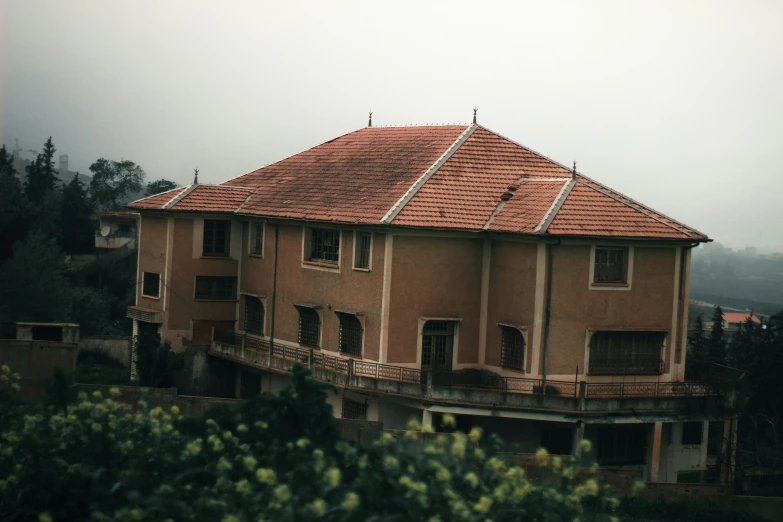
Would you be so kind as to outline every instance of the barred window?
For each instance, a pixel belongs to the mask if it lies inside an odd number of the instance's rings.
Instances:
[[[264,223],[251,223],[251,238],[250,253],[254,255],[263,255],[264,228]]]
[[[355,235],[355,251],[354,256],[355,264],[354,268],[365,269],[369,269],[370,267],[371,243],[372,237],[371,233],[366,233],[362,232]]]
[[[501,326],[502,333],[501,346],[501,367],[522,370],[524,370],[524,365],[525,342],[521,331],[516,328],[508,326]]]
[[[602,426],[598,428],[597,460],[599,464],[608,465],[636,465],[645,464],[646,451],[649,426],[617,425],[613,426]]]
[[[589,373],[593,375],[658,375],[663,373],[662,350],[666,332],[648,331],[597,331],[592,336],[590,344],[589,367]]]
[[[367,404],[345,398],[342,398],[342,419],[366,420],[367,416]]]
[[[346,313],[338,313],[340,322],[339,341],[339,351],[345,353],[360,356],[362,355],[362,347],[363,331],[361,323],[355,315]]]
[[[230,221],[226,220],[204,220],[203,248],[202,252],[204,256],[229,256],[230,231]]]
[[[151,273],[143,272],[142,296],[158,298],[160,297],[160,274],[156,273]]]
[[[454,333],[454,321],[427,321],[424,326],[422,336],[422,354],[421,363],[422,367],[434,367],[443,371],[451,371],[452,356]]]
[[[303,306],[299,306],[299,335],[298,340],[299,344],[309,346],[318,347],[320,335],[320,317],[315,309]]]
[[[594,279],[594,283],[627,283],[628,248],[618,248],[596,247],[595,252]]]
[[[310,261],[324,261],[336,264],[339,260],[339,250],[340,230],[313,228],[310,231]]]
[[[261,335],[264,333],[264,309],[263,304],[259,298],[252,296],[244,296],[245,304],[244,326],[245,332]]]
[[[195,299],[236,299],[237,277],[196,276],[196,280]]]

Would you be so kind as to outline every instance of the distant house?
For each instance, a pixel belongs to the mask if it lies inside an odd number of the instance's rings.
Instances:
[[[723,321],[724,339],[729,340],[739,331],[740,327],[746,324],[749,319],[756,324],[760,324],[760,319],[751,312],[724,312],[723,316],[724,320]],[[711,330],[714,323],[712,322],[705,322],[704,325],[705,336]]]
[[[383,422],[384,429],[399,429],[413,416],[436,430],[444,413],[455,414],[460,430],[476,425],[519,444],[524,453],[543,445],[554,453],[579,454],[582,436],[594,441],[599,463],[633,471],[653,482],[676,482],[682,474],[705,469],[708,420],[731,420],[731,409],[707,407],[721,400],[705,384],[684,382],[691,248],[709,240],[705,235],[490,130],[476,125],[363,128],[219,185],[191,184],[129,204],[140,213],[137,300],[128,310],[136,335],[157,331],[176,347],[201,345],[233,367],[236,395],[277,391],[290,380],[286,373],[295,360],[311,367],[315,378],[334,383],[340,393],[329,397],[337,417]]]

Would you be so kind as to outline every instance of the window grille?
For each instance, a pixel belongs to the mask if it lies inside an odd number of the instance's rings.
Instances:
[[[599,427],[598,436],[597,459],[600,465],[638,465],[645,464],[646,456],[647,438],[649,427],[644,426],[605,426]]]
[[[143,278],[142,295],[149,297],[156,297],[156,298],[160,296],[160,274],[156,273],[151,273],[143,272]]]
[[[362,403],[345,398],[342,399],[342,419],[366,420],[367,416],[367,405],[363,403]]]
[[[371,238],[372,237],[370,233],[358,233],[356,236],[355,268],[368,269],[370,268]]]
[[[310,260],[317,261],[324,261],[337,263],[339,260],[339,246],[340,230],[312,228],[311,231],[311,245]]]
[[[320,318],[316,310],[312,308],[304,307],[298,307],[299,313],[299,344],[303,345],[316,347],[319,345],[320,329]]]
[[[245,296],[245,306],[244,327],[246,332],[261,335],[264,333],[264,308],[261,300],[253,296]]]
[[[628,248],[595,248],[594,283],[627,283],[627,266]]]
[[[422,336],[422,357],[421,361],[422,367],[435,367],[441,370],[450,371],[453,346],[454,330],[454,321],[427,321],[424,326]]]
[[[253,223],[251,227],[251,254],[258,255],[262,255],[263,251],[264,229],[264,223]]]
[[[196,276],[196,282],[195,299],[236,299],[236,289],[237,277]]]
[[[507,326],[501,326],[502,331],[501,348],[501,367],[522,370],[524,369],[524,361],[525,343],[524,338],[519,329]]]
[[[589,367],[589,373],[595,375],[650,375],[663,374],[663,364],[661,355],[666,332],[634,331],[598,331],[593,334],[590,344]]]
[[[339,313],[340,326],[339,339],[340,352],[361,356],[362,354],[362,345],[363,331],[361,323],[355,315],[346,313]]]
[[[202,251],[204,256],[229,256],[230,221],[224,220],[204,220],[203,248]]]

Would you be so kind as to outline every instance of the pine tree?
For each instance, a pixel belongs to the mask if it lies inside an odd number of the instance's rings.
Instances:
[[[721,306],[716,306],[712,319],[712,323],[709,344],[710,361],[721,364],[726,364],[726,347],[724,339],[724,331],[723,326],[724,318]]]
[[[13,156],[9,154],[4,145],[0,149],[0,260],[10,257],[13,244],[25,237],[28,229],[27,220],[29,211],[24,195],[23,188],[13,164]]]
[[[688,359],[686,367],[686,378],[690,380],[706,380],[708,376],[710,361],[710,355],[708,352],[707,340],[705,336],[703,319],[701,314],[698,314],[694,322],[694,328],[688,335]]]
[[[33,205],[38,206],[42,203],[47,193],[54,191],[56,187],[56,183],[59,179],[56,174],[54,159],[55,148],[51,137],[49,137],[44,146],[43,152],[38,155],[34,162],[27,167],[27,178],[25,186],[25,192],[28,198]]]
[[[62,198],[60,221],[60,226],[62,233],[61,245],[65,254],[86,254],[94,251],[94,229],[91,217],[93,210],[88,200],[86,191],[77,174],[64,188]]]

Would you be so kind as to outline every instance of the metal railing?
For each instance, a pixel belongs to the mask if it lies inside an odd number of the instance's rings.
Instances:
[[[595,359],[591,358],[588,371],[589,375],[663,375],[665,367],[664,361],[660,359],[640,360],[629,362],[618,361],[617,359]]]
[[[713,384],[701,382],[639,382],[597,383],[569,381],[562,381],[507,377],[484,371],[459,371],[455,372],[432,372],[432,387],[494,391],[508,393],[551,396],[583,399],[679,397],[700,397],[721,395],[720,389]],[[269,340],[232,331],[215,329],[213,333],[214,347],[219,354],[264,366],[283,370],[291,368],[281,361],[299,362],[306,366],[344,376],[339,379],[347,384],[354,377],[426,385],[427,372],[417,368],[390,365],[329,355],[313,350],[274,343],[270,350]]]
[[[586,383],[585,398],[616,398],[671,397],[695,397],[720,395],[719,391],[714,385],[707,383],[693,382],[624,382],[622,383]]]

